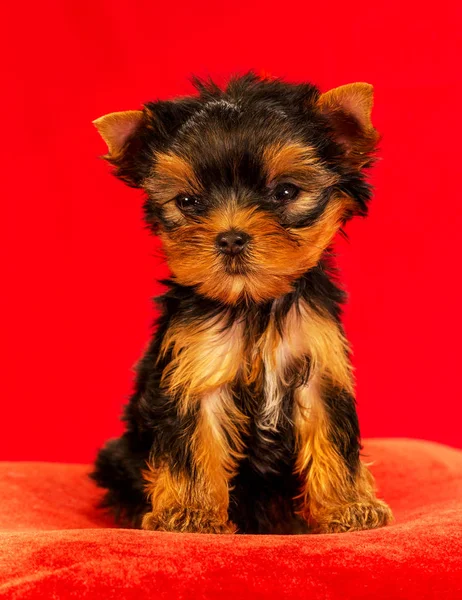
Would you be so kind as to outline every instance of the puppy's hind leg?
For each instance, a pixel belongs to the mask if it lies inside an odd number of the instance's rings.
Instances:
[[[128,433],[119,438],[110,440],[99,452],[95,464],[95,469],[90,475],[97,485],[107,490],[101,502],[101,507],[109,509],[114,515],[118,523],[135,527],[140,527],[143,516],[149,509],[142,472],[146,467],[149,452],[134,451]]]

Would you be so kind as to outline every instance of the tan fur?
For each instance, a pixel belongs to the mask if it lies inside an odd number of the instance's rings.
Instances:
[[[184,285],[198,285],[198,290],[207,296],[233,305],[241,297],[257,300],[264,300],[289,291],[294,277],[293,267],[298,255],[298,242],[269,216],[252,208],[238,208],[235,203],[231,203],[226,207],[215,210],[210,216],[194,224],[187,225],[174,232],[160,232],[171,269],[176,279]],[[249,247],[249,255],[246,261],[247,269],[245,276],[225,271],[221,258],[214,246],[216,235],[233,227],[237,229],[242,228],[255,238]]]
[[[312,174],[316,174],[316,168],[319,164],[315,149],[296,142],[289,144],[281,142],[264,148],[263,157],[270,180],[276,179],[280,177],[302,173],[304,176],[308,171]]]
[[[310,358],[311,370],[315,372],[325,374],[335,386],[352,394],[354,393],[352,373],[348,355],[349,351],[348,342],[336,323],[327,313],[319,312],[304,302],[300,302],[298,307],[293,307],[287,316],[286,331],[283,342],[286,347],[291,349],[294,355],[307,354]]]
[[[315,265],[341,225],[345,214],[353,208],[353,202],[341,194],[331,202],[318,222],[309,227],[288,229],[281,226],[275,218],[231,197],[223,198],[222,204],[205,217],[189,222],[175,204],[175,197],[181,193],[200,194],[202,190],[191,164],[184,158],[171,152],[157,154],[153,174],[143,184],[153,201],[161,205],[165,216],[172,223],[181,226],[167,232],[161,227],[159,232],[174,278],[183,285],[198,286],[199,293],[232,305],[240,299],[258,302],[281,296],[291,291],[293,281],[304,272]],[[296,216],[314,205],[321,189],[336,182],[336,176],[328,172],[317,159],[313,149],[294,142],[290,144],[271,146],[265,150],[264,157],[270,181],[282,175],[303,180],[304,192],[286,208],[288,216]],[[237,266],[234,272],[225,272],[222,260],[215,247],[215,239],[218,234],[233,228],[247,232],[252,238],[247,257],[241,262],[246,274],[241,275]]]
[[[332,426],[327,417],[322,400],[323,375],[316,371],[311,377],[307,385],[297,391],[294,419],[296,431],[298,452],[296,470],[303,482],[299,499],[300,505],[300,513],[312,526],[313,530],[323,533],[333,533],[379,527],[388,523],[393,517],[387,505],[375,496],[373,477],[364,464],[360,463],[358,472],[353,478],[348,471],[345,463],[331,442],[330,430]]]
[[[315,149],[296,142],[289,143],[280,143],[267,147],[263,153],[263,157],[268,175],[268,186],[274,185],[280,180],[301,184],[303,189],[297,198],[289,203],[284,211],[287,215],[296,217],[315,207],[320,192],[327,187],[335,184],[338,180],[338,176],[328,171],[317,158]]]
[[[168,531],[214,533],[234,532],[235,527],[228,523],[228,517],[227,513],[228,503],[222,502],[225,495],[224,490],[220,489],[220,480],[216,486],[213,477],[213,473],[204,473],[191,480],[184,473],[174,477],[166,466],[156,469],[152,469],[143,473],[147,482],[146,490],[151,503],[152,510],[143,517],[142,529]]]
[[[164,357],[167,351],[171,351],[171,360],[163,372],[161,384],[170,394],[178,399],[181,412],[185,414],[192,403],[197,402],[205,395],[225,384],[234,381],[244,362],[243,356],[242,323],[233,323],[230,329],[226,328],[227,320],[227,315],[206,320],[202,323],[184,324],[180,321],[174,321],[164,337],[159,358]]]
[[[169,180],[164,181],[158,178],[155,179],[149,178],[144,182],[144,188],[154,202],[156,202],[162,206],[162,209],[166,219],[171,223],[177,226],[186,224],[186,220],[183,214],[176,204],[175,199],[183,191],[179,184]]]
[[[161,205],[165,216],[172,224],[180,226],[168,231],[160,226],[159,233],[174,278],[183,285],[197,286],[199,293],[232,305],[241,299],[260,302],[281,296],[291,291],[293,281],[316,264],[342,224],[345,215],[354,209],[354,201],[341,194],[332,199],[320,219],[311,226],[303,228],[283,228],[275,217],[245,204],[245,198],[239,200],[231,195],[221,199],[221,204],[204,217],[198,217],[193,221],[186,219],[175,203],[175,197],[181,193],[200,195],[202,191],[191,164],[184,158],[172,152],[157,153],[152,175],[143,183],[153,202]],[[329,172],[316,157],[314,149],[294,142],[290,144],[276,144],[266,149],[263,156],[269,178],[268,185],[275,185],[275,178],[282,176],[302,183],[303,193],[286,207],[287,217],[294,217],[314,206],[321,190],[337,181],[337,176]],[[246,255],[225,271],[222,258],[215,248],[215,236],[230,229],[243,230],[252,237]]]
[[[298,236],[300,245],[303,249],[301,253],[302,257],[300,259],[303,265],[304,272],[314,267],[319,261],[326,248],[330,245],[342,224],[345,214],[349,211],[353,209],[353,201],[349,198],[345,196],[338,196],[329,203],[321,217],[312,225],[302,228],[298,228],[291,231]]]
[[[155,175],[162,179],[169,179],[177,184],[179,188],[184,192],[191,190],[197,191],[201,189],[200,183],[197,179],[192,166],[187,160],[179,155],[172,152],[160,152],[156,154],[156,160],[154,170]]]
[[[353,479],[348,471],[345,462],[332,443],[332,426],[325,411],[322,398],[324,385],[354,394],[354,384],[348,354],[348,345],[340,329],[330,316],[316,311],[305,303],[301,303],[298,310],[291,310],[287,319],[284,341],[294,354],[307,354],[310,358],[310,378],[306,384],[296,390],[294,418],[298,452],[296,470],[303,481],[300,498],[300,512],[318,532],[336,532],[376,527],[387,523],[391,518],[391,513],[385,503],[376,499],[372,475],[364,465],[360,464],[359,471]]]
[[[285,229],[271,216],[251,207],[239,207],[235,201],[213,211],[209,216],[194,223],[186,223],[175,231],[170,232],[160,231],[168,261],[175,278],[184,285],[197,285],[200,293],[233,305],[239,298],[260,301],[278,297],[291,291],[293,281],[318,262],[324,250],[332,241],[341,224],[346,211],[351,207],[351,201],[345,197],[339,197],[331,202],[322,216],[313,226],[303,228]],[[242,229],[252,237],[244,263],[246,270],[245,276],[225,271],[221,258],[213,245],[217,234],[232,228]]]
[[[179,194],[200,194],[202,191],[202,187],[195,174],[192,165],[184,158],[172,152],[158,152],[155,156],[154,166],[152,173],[144,182],[143,186],[145,190],[149,195],[153,202],[161,205],[166,219],[173,224],[179,225],[183,225],[187,222],[180,209],[176,206],[175,199]]]
[[[247,418],[240,413],[233,403],[232,397],[227,387],[223,386],[202,398],[197,426],[190,441],[194,465],[194,476],[190,479],[184,474],[174,477],[166,467],[155,468],[151,467],[144,473],[147,484],[146,489],[152,505],[152,512],[147,514],[143,521],[143,528],[169,531],[194,531],[218,533],[235,531],[235,527],[228,522],[229,482],[235,473],[237,461],[242,457],[243,444],[241,436],[247,425]]]
[[[284,388],[290,384],[285,375],[288,367],[295,364],[300,372],[304,369],[305,357],[309,357],[312,369],[325,372],[338,387],[353,394],[353,383],[351,369],[348,357],[348,343],[336,325],[328,315],[320,314],[303,301],[292,307],[285,320],[282,337],[276,327],[273,314],[263,337],[257,341],[256,348],[260,354],[265,365],[265,403],[261,425],[265,428],[274,428],[277,423]]]

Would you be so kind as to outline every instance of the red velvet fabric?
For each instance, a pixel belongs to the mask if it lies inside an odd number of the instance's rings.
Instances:
[[[45,463],[0,463],[0,598],[56,598],[129,599],[133,598],[238,600],[247,598],[336,599],[360,598],[393,599],[462,598],[462,452],[442,445],[412,440],[375,440],[365,443],[365,461],[372,461],[380,496],[386,499],[394,510],[395,523],[383,529],[345,534],[293,536],[223,536],[161,533],[119,529],[95,507],[100,493],[87,477],[89,466]]]

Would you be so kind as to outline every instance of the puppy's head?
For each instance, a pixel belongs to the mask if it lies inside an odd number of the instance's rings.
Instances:
[[[140,110],[113,113],[96,120],[95,125],[109,147],[105,158],[114,166],[116,175],[128,184],[146,190],[146,218],[162,239],[170,268],[176,281],[196,288],[202,295],[231,304],[243,301],[262,302],[288,293],[296,279],[316,265],[338,230],[353,215],[366,213],[370,192],[363,171],[371,162],[378,136],[370,121],[372,86],[363,82],[346,85],[322,94],[311,84],[291,84],[276,80],[261,79],[252,74],[230,80],[225,89],[195,79],[198,96],[148,103]]]

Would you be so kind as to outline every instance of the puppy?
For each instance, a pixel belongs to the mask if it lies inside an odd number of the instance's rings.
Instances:
[[[340,320],[344,292],[337,285],[328,250],[337,232],[355,215],[366,215],[371,193],[364,171],[371,165],[379,136],[370,121],[373,91],[368,83],[353,83],[322,93],[310,83],[294,84],[249,74],[231,79],[223,89],[211,81],[193,80],[198,95],[146,103],[142,109],[109,114],[93,122],[109,148],[105,157],[119,179],[146,192],[145,213],[148,225],[161,238],[171,273],[166,293],[158,300],[161,312],[152,341],[137,367],[136,387],[124,415],[127,431],[118,439],[112,440],[99,452],[93,477],[99,486],[107,489],[103,504],[113,510],[119,520],[150,530],[183,532],[280,534],[345,532],[382,526],[391,520],[390,508],[375,496],[372,476],[360,460],[360,440],[348,346]]]

